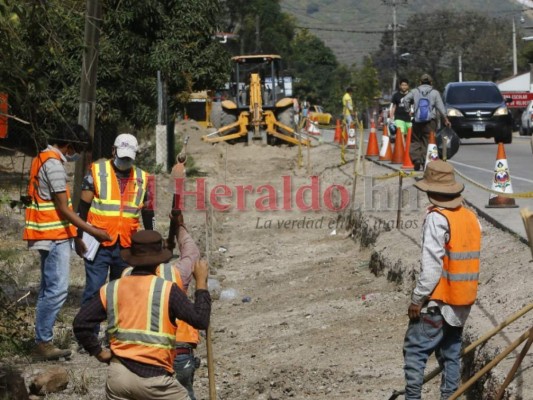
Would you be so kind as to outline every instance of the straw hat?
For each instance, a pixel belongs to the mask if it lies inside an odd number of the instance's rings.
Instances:
[[[120,253],[124,261],[130,265],[135,267],[154,266],[169,261],[172,257],[172,252],[168,249],[163,247],[163,240],[161,236],[158,232],[150,230],[142,230],[133,234],[131,239],[132,243],[130,248],[122,249]]]
[[[464,190],[464,184],[455,181],[454,169],[452,165],[441,160],[436,160],[429,163],[425,169],[423,179],[413,185],[423,192],[427,192],[430,202],[437,206],[447,208],[455,208],[460,206],[463,201],[463,197],[459,194]]]

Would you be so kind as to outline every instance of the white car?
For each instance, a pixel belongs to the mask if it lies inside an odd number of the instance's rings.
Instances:
[[[530,101],[525,109],[522,114],[521,119],[520,131],[520,135],[527,135],[531,136],[532,135],[533,127],[533,101]]]

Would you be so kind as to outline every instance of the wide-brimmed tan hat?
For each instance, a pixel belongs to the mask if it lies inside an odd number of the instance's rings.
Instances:
[[[455,181],[454,169],[452,165],[441,160],[437,160],[428,163],[424,173],[423,179],[413,185],[420,190],[426,192],[431,203],[437,206],[448,208],[455,208],[461,205],[463,198],[460,194],[464,189],[464,184]]]
[[[122,249],[120,253],[124,261],[130,265],[135,267],[152,266],[167,262],[172,258],[172,253],[170,250],[163,247],[163,241],[161,236],[158,232],[150,230],[143,230],[133,234],[131,239],[132,243],[130,248]]]

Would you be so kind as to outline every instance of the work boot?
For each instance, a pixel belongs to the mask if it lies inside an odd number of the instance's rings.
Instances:
[[[31,356],[33,361],[37,362],[42,361],[46,361],[57,360],[61,358],[70,358],[71,354],[71,350],[66,350],[55,347],[51,341],[47,342],[41,342],[37,344],[32,351]]]

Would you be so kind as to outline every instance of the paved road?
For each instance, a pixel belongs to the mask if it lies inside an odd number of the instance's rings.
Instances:
[[[464,139],[458,153],[450,161],[459,172],[487,188],[491,187],[496,160],[497,146],[492,139]],[[520,236],[523,240],[527,240],[527,238],[519,210],[526,207],[533,211],[533,198],[514,199],[519,208],[508,208],[502,209],[486,208],[490,196],[488,192],[464,180],[465,186],[464,194],[467,199],[481,214]],[[533,192],[533,156],[530,143],[531,138],[515,135],[512,144],[505,145],[505,149],[514,193]],[[333,131],[323,131],[324,142],[330,142],[333,138]],[[398,165],[383,164],[398,170]],[[378,141],[381,145],[381,132],[378,132]],[[368,137],[369,131],[365,131],[365,143]],[[364,148],[366,152],[366,142]]]
[[[466,176],[489,188],[493,179],[496,157],[497,147],[491,139],[464,139],[459,151],[450,161],[456,169]],[[533,155],[531,149],[529,137],[514,137],[512,144],[505,145],[505,149],[514,193],[533,192]],[[489,198],[489,193],[478,188],[465,181],[465,195],[472,204],[510,230],[526,238],[524,227],[520,216],[519,209],[528,206],[533,212],[533,198],[515,199],[516,203],[520,208],[507,208],[503,209],[485,208]]]

